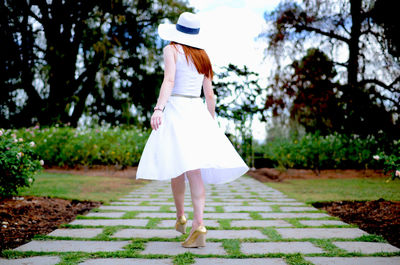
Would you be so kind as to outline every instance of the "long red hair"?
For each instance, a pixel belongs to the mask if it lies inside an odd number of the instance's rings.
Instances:
[[[204,49],[200,49],[192,47],[182,44],[179,43],[183,48],[187,62],[190,63],[188,62],[192,61],[198,72],[198,73],[203,74],[208,78],[212,80],[213,76],[213,72],[211,63],[209,58],[207,54]],[[176,48],[177,43],[175,42],[171,42],[171,46],[172,45]]]

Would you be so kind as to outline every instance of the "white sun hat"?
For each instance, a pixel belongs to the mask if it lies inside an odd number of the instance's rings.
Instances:
[[[158,33],[161,38],[165,40],[172,41],[183,44],[200,49],[204,49],[202,38],[200,32],[200,20],[197,14],[187,12],[183,12],[179,17],[177,24],[160,24],[158,27]]]

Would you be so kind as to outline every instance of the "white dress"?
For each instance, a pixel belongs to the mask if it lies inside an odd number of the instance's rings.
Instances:
[[[216,121],[211,116],[202,98],[193,98],[174,96],[170,96],[167,102],[163,113],[162,122],[158,129],[151,132],[144,149],[139,163],[136,178],[140,179],[161,180],[169,180],[178,176],[189,170],[200,169],[204,183],[217,184],[227,183],[238,178],[248,171],[248,167],[239,155]],[[193,63],[188,64],[181,47],[177,45],[180,49],[177,56],[175,80],[172,94],[200,96],[204,75],[198,73]]]

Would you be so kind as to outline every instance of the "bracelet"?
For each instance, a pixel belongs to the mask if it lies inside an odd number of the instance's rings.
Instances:
[[[163,109],[160,107],[156,107],[158,106],[154,107],[154,111],[157,110],[159,110],[163,112]]]

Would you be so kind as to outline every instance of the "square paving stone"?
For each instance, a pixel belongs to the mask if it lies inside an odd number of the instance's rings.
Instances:
[[[355,238],[369,234],[362,230],[355,228],[277,228],[276,231],[284,238],[293,238],[297,239],[306,238]]]
[[[150,238],[154,237],[165,238],[174,238],[179,237],[182,235],[181,233],[171,229],[172,230],[162,229],[123,229],[118,231],[110,237],[117,238]]]
[[[251,218],[248,213],[204,213],[204,218],[207,219],[251,219]]]
[[[119,225],[136,226],[146,226],[149,220],[145,219],[77,219],[73,221],[68,224],[75,225],[98,226],[115,226]]]
[[[197,248],[185,248],[181,246],[181,242],[163,242],[151,241],[146,244],[145,250],[140,253],[143,254],[161,254],[174,255],[181,254],[186,252],[190,252],[196,254],[205,255],[210,254],[223,255],[227,255],[223,247],[222,248],[222,243],[211,242],[207,242],[205,247]]]
[[[232,239],[241,238],[239,239],[247,238],[268,239],[268,236],[265,235],[258,230],[208,230],[207,233],[207,238],[224,239]]]
[[[99,228],[90,228],[74,229],[70,228],[72,229],[57,229],[48,234],[50,236],[70,237],[87,238],[91,238],[96,236],[101,233],[102,233],[103,229]]]
[[[313,207],[290,207],[286,206],[284,207],[280,207],[281,211],[286,212],[293,212],[310,211],[319,211],[319,210]]]
[[[98,209],[105,210],[112,210],[131,211],[159,211],[161,207],[157,206],[117,206],[107,205],[103,205],[98,208]]]
[[[158,212],[150,213],[152,212],[148,212],[146,213],[140,213],[135,217],[142,218],[175,218],[176,220],[176,213],[172,213]]]
[[[336,246],[349,252],[359,252],[363,254],[371,254],[381,252],[396,252],[400,251],[400,249],[387,243],[373,242],[331,242]]]
[[[0,258],[0,264],[3,265],[53,265],[58,263],[62,260],[58,257],[56,256],[38,256],[34,257],[25,258],[11,259],[6,259]]]
[[[290,198],[265,198],[266,201],[282,202],[294,202],[297,200]]]
[[[156,226],[161,227],[169,227],[174,228],[175,226],[176,220],[163,220]],[[215,220],[205,220],[204,223],[205,226],[208,227],[219,227],[219,223]],[[188,220],[187,227],[191,227],[191,220]]]
[[[329,217],[329,215],[324,213],[260,213],[261,217],[264,218],[274,218],[278,219],[287,218],[316,218]]]
[[[245,254],[254,254],[277,253],[299,253],[306,254],[317,253],[321,253],[325,252],[322,249],[315,246],[309,242],[259,242],[257,243],[241,243],[241,252]]]
[[[89,259],[83,262],[79,263],[79,265],[172,265],[173,263],[171,259],[149,259],[129,258],[99,258],[95,259]]]
[[[231,227],[269,227],[273,226],[280,227],[290,227],[293,225],[283,220],[234,220],[232,221],[231,222]]]
[[[33,240],[33,241],[18,247],[13,250],[20,251],[27,251],[50,252],[64,252],[73,251],[88,252],[107,251],[111,252],[125,250],[121,247],[128,245],[131,241],[88,241],[66,240],[53,240],[47,241],[37,240]]]
[[[195,261],[194,265],[242,265],[246,264],[259,265],[286,265],[286,263],[282,260],[284,259],[276,258],[251,258],[247,259],[247,258],[236,259],[214,258],[196,258]]]
[[[310,226],[315,226],[332,225],[350,225],[346,223],[338,220],[299,220],[299,223],[303,225]]]
[[[175,205],[173,201],[169,202],[165,201],[155,201],[153,202],[149,202],[149,204],[153,206],[160,205],[174,206],[175,208]],[[185,201],[184,206],[191,206],[191,203],[190,202],[186,202]]]
[[[311,262],[316,265],[399,265],[400,263],[400,257],[304,257],[304,259]]]
[[[217,202],[211,201],[213,202],[207,202],[206,204],[209,206],[239,206],[243,204],[242,202]]]
[[[91,217],[101,217],[114,218],[118,218],[122,217],[125,213],[126,212],[91,212],[87,214],[84,216]]]
[[[205,206],[204,209],[204,211],[215,212],[215,207]],[[193,207],[188,206],[186,207],[185,205],[184,210],[186,212],[193,212]],[[170,207],[171,212],[172,211],[174,211],[177,209],[175,208],[177,207],[174,206]]]
[[[229,212],[249,211],[258,212],[267,212],[272,211],[271,207],[267,206],[224,206],[224,211]]]
[[[249,205],[254,206],[263,206],[278,205],[282,205],[299,206],[305,206],[305,204],[301,202],[250,202]]]
[[[141,203],[142,202],[134,201],[113,201],[115,202],[110,202],[111,205],[137,205]]]
[[[136,198],[128,197],[124,198],[119,198],[118,200],[122,201],[135,202],[136,202]]]

